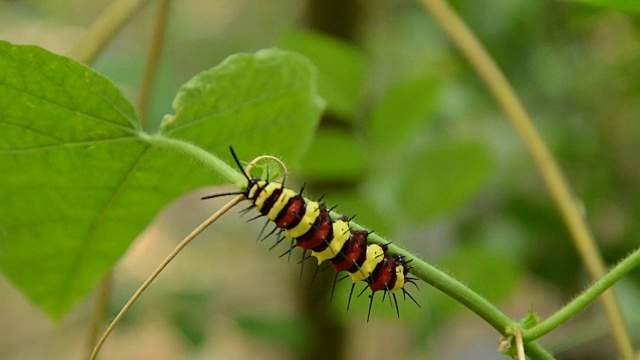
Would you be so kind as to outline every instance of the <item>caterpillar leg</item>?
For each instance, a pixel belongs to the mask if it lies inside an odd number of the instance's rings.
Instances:
[[[392,297],[392,293],[388,286],[388,284],[385,284],[385,288],[383,292],[383,295],[382,302],[384,302],[387,296],[387,294],[389,294],[388,299],[389,297],[389,302],[391,307],[393,308]]]
[[[292,253],[296,246],[295,240],[293,239],[292,238],[291,243],[289,249],[278,257],[284,257],[282,256],[288,255],[288,262],[290,262]]]
[[[265,230],[269,223],[269,220],[266,220],[259,233],[256,239],[256,242],[259,242]]]
[[[369,322],[371,312],[373,301],[375,294],[375,292],[373,292],[369,295],[370,299],[369,307],[368,309],[367,322]]]
[[[399,308],[396,295],[394,293],[389,295],[391,296],[389,297],[393,296],[393,300],[394,302],[397,315],[398,318],[400,318]]]
[[[304,269],[305,257],[308,250],[303,250],[302,253],[300,264],[300,273],[299,277],[301,281],[302,280]],[[315,278],[315,273],[314,276]]]
[[[348,300],[347,308],[347,312],[348,312],[350,307],[350,303],[352,296],[355,285],[355,282],[353,283],[352,284]]]
[[[271,250],[286,238],[291,239],[291,245],[280,257],[287,255],[290,263],[294,247],[300,246],[303,250],[300,262],[300,278],[304,272],[304,262],[311,256],[316,257],[319,264],[329,259],[336,272],[331,292],[330,301],[332,301],[337,282],[350,276],[353,281],[349,295],[347,310],[349,310],[356,282],[363,281],[367,283],[364,289],[358,293],[359,298],[369,287],[371,291],[367,320],[369,322],[373,300],[376,291],[383,291],[382,302],[389,296],[390,307],[396,307],[396,312],[399,317],[399,308],[395,292],[402,290],[403,298],[409,297],[419,308],[420,306],[411,294],[407,292],[405,286],[408,282],[417,287],[415,278],[408,276],[411,268],[402,255],[388,253],[388,244],[367,242],[367,237],[373,232],[362,230],[352,230],[349,225],[356,215],[349,218],[344,216],[334,220],[329,213],[337,207],[327,209],[323,201],[324,195],[316,201],[310,201],[303,198],[304,184],[298,192],[285,188],[284,179],[279,183],[270,181],[267,173],[267,180],[251,176],[248,170],[244,170],[234,151],[230,149],[235,162],[245,176],[248,184],[238,192],[210,195],[203,198],[210,198],[234,194],[243,195],[252,204],[240,212],[243,214],[255,208],[261,213],[248,221],[256,220],[263,215],[276,225],[269,233],[263,236],[266,230],[266,223],[262,228],[258,236],[258,242],[277,232],[277,239]],[[317,266],[313,275],[312,284],[319,272],[325,270]],[[340,271],[347,271],[346,277],[339,278]]]
[[[252,203],[252,204],[245,208],[239,211],[242,217],[244,215],[253,209],[257,207],[256,205]]]
[[[330,302],[331,304],[334,294],[336,285],[338,281],[338,277],[339,273],[337,271],[334,278],[334,279],[330,296]]]
[[[406,296],[407,296],[420,308],[421,308],[420,304],[416,301],[410,293],[403,288],[402,290],[406,300]]]
[[[266,228],[270,222],[269,220],[266,220],[261,230],[256,239],[256,242],[260,242],[267,238],[262,238],[263,234],[266,229]],[[267,237],[274,232],[275,232],[277,228],[274,228],[268,235],[267,233]]]
[[[310,289],[313,284],[317,276],[317,275],[320,271],[320,267],[318,266],[317,265],[313,275],[309,285]],[[305,260],[307,259],[303,259],[303,261]],[[308,260],[308,257],[307,258]]]
[[[277,241],[268,249],[271,250],[281,243],[283,240],[284,242],[285,237],[281,231],[277,236]],[[287,253],[283,254],[280,257],[284,256]],[[277,229],[279,228],[275,228],[274,230]]]

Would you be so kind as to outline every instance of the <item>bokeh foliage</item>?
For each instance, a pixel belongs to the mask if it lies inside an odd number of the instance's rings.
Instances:
[[[194,74],[237,51],[250,51],[275,45],[303,53],[317,63],[320,95],[328,100],[327,109],[333,119],[323,121],[310,144],[292,134],[293,141],[276,141],[273,133],[260,140],[226,134],[214,152],[222,154],[231,140],[245,160],[259,153],[284,155],[299,182],[308,181],[311,195],[327,192],[327,202],[340,204],[339,211],[358,215],[357,220],[448,270],[494,301],[504,301],[522,279],[533,278],[554,289],[564,301],[571,297],[585,285],[584,271],[569,240],[569,236],[521,143],[481,83],[431,19],[416,3],[406,1],[372,2],[364,6],[355,44],[295,28],[295,7],[282,0],[274,3],[269,16],[239,5],[244,14],[232,25],[201,32],[202,23],[179,14],[172,35],[171,50],[166,54],[159,93],[149,129],[157,128],[179,86]],[[637,4],[625,1],[508,1],[451,1],[504,70],[551,147],[581,203],[607,261],[613,263],[637,246],[640,170],[636,155],[640,146],[640,106],[637,100],[640,82]],[[104,55],[96,67],[130,93],[142,56],[131,56],[139,41],[131,45],[122,44]],[[463,310],[423,289],[418,295],[434,315],[420,325],[426,334],[434,333],[444,316]],[[622,302],[632,304],[639,282],[637,271],[625,285]],[[174,196],[144,200],[156,209]],[[174,162],[188,165],[188,178],[198,166],[174,155]],[[214,174],[192,186],[217,182]],[[205,130],[192,133],[200,141],[210,135]],[[505,270],[486,284],[481,274],[494,274]],[[37,184],[30,184],[19,193],[33,192]],[[410,323],[419,313],[407,308]],[[50,197],[34,200],[40,209]],[[262,115],[263,109],[252,114],[253,121]],[[255,30],[256,24],[267,24],[266,29]],[[23,208],[34,203],[20,199]],[[250,321],[262,325],[270,319]],[[1,193],[15,200],[15,193]],[[55,195],[55,187],[43,190]],[[247,130],[245,126],[224,131]],[[46,247],[35,251],[54,251]]]

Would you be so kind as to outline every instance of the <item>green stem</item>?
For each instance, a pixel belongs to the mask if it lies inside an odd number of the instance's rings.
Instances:
[[[516,327],[518,324],[511,319],[483,297],[472,290],[456,279],[442,271],[420,259],[403,249],[391,243],[388,247],[391,253],[397,253],[402,255],[411,261],[411,274],[412,274],[456,300],[468,308],[486,321],[500,333],[505,336],[511,335],[507,331]],[[379,243],[389,243],[389,241],[372,232],[369,237],[370,240]],[[351,220],[350,227],[357,230],[366,230],[361,226]]]
[[[459,281],[446,273],[427,263],[405,250],[393,244],[389,244],[388,248],[391,253],[397,253],[406,257],[406,259],[411,261],[411,273],[420,279],[446,294],[463,305],[483,319],[501,334],[506,337],[511,335],[514,329],[520,326],[483,297],[475,292]],[[553,356],[540,346],[534,343],[526,343],[527,355],[532,359],[553,359]],[[389,241],[374,233],[369,236],[370,240],[380,243],[389,243]],[[350,227],[357,230],[365,230],[365,228],[351,220]],[[339,217],[342,215],[332,213],[332,217]]]
[[[555,160],[508,81],[486,50],[460,17],[448,4],[445,0],[421,0],[422,4],[430,11],[477,72],[522,138],[562,216],[571,234],[578,253],[583,261],[593,280],[601,278],[605,275],[606,267],[597,246],[573,195]],[[612,291],[607,291],[601,298],[621,357],[626,360],[634,359],[633,345],[619,307]]]
[[[389,247],[390,253],[400,253],[412,262],[412,274],[458,301],[486,321],[504,336],[508,336],[518,325],[487,300],[451,276],[419,259],[405,250],[390,243]],[[190,156],[198,160],[211,169],[217,172],[231,182],[237,184],[241,187],[246,184],[246,180],[242,174],[205,150],[195,145],[182,140],[170,138],[160,135],[149,135],[145,133],[140,133],[141,138],[153,145],[180,152]],[[552,359],[554,358],[535,343],[526,344],[531,349],[532,359]],[[375,242],[384,243],[390,242],[375,234],[371,234],[370,239]],[[352,229],[365,229],[354,222],[350,222]],[[332,213],[332,217],[339,217],[339,214]]]
[[[523,339],[525,342],[537,339],[548,333],[564,323],[594,301],[599,296],[608,289],[616,282],[640,264],[640,248],[620,262],[602,278],[591,285],[585,291],[564,307],[548,318],[533,327],[529,329],[523,330]]]
[[[548,360],[554,360],[553,355],[548,352],[538,344],[532,342],[524,345],[526,356],[531,359]]]
[[[505,336],[509,335],[507,330],[515,328],[517,324],[493,305],[493,304],[456,279],[437,268],[413,256],[405,250],[391,244],[389,247],[390,252],[401,254],[409,259],[413,259],[411,263],[412,268],[411,273],[422,280],[446,294],[466,307],[486,321],[500,333]],[[376,238],[371,240],[378,241]]]
[[[189,156],[199,161],[222,176],[230,182],[239,186],[246,183],[246,178],[237,170],[215,156],[200,147],[186,141],[178,139],[166,137],[162,135],[151,135],[144,133],[140,133],[139,136],[145,141],[153,145],[179,152]]]
[[[470,289],[459,281],[395,245],[389,244],[389,252],[401,254],[413,262],[411,273],[461,303],[486,321],[504,336],[509,336],[511,331],[519,325],[512,320],[484,298]],[[149,135],[145,133],[140,134],[142,139],[153,145],[180,152],[200,161],[206,166],[220,174],[232,183],[242,184],[247,181],[242,174],[205,150],[195,145],[182,140],[170,138],[160,135]],[[528,344],[538,355],[535,359],[553,359],[549,354],[535,344]],[[371,234],[369,239],[381,243],[386,243],[390,242],[375,234]],[[350,222],[352,229],[365,229],[354,222]],[[332,217],[341,215],[332,213]]]
[[[389,248],[392,253],[399,253],[406,256],[408,260],[412,260],[412,274],[447,294],[464,305],[484,319],[503,335],[508,336],[508,330],[514,328],[518,325],[504,314],[498,310],[495,306],[460,282],[442,271],[430,265],[404,250],[390,243]],[[182,140],[170,138],[160,135],[149,135],[142,132],[141,137],[151,144],[183,153],[197,159],[211,169],[219,173],[229,181],[236,184],[242,184],[247,182],[242,174],[205,150],[195,145]],[[371,240],[382,243],[390,242],[375,234],[370,234]],[[350,222],[353,229],[364,229],[360,225],[354,222]],[[332,213],[332,217],[340,215]]]
[[[456,279],[442,271],[420,259],[407,251],[393,244],[389,244],[389,249],[391,253],[397,253],[402,255],[411,261],[411,274],[412,274],[456,300],[468,308],[486,321],[500,333],[505,336],[510,335],[506,332],[510,328],[514,328],[517,324],[488,301]],[[379,243],[389,243],[389,241],[374,233],[369,236],[370,240]],[[367,230],[355,222],[351,221],[350,227],[357,230]]]

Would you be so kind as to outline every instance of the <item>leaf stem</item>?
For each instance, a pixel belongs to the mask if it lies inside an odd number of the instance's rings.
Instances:
[[[504,336],[508,336],[513,329],[517,328],[518,324],[512,320],[484,298],[470,289],[459,281],[395,245],[389,244],[389,250],[393,253],[399,253],[405,256],[408,260],[413,260],[411,273],[461,303],[486,321]],[[200,161],[223,176],[231,182],[237,184],[241,187],[246,186],[246,180],[243,175],[216,157],[196,145],[177,139],[170,138],[159,135],[149,135],[143,132],[140,136],[151,144],[181,152]],[[533,343],[526,346],[533,347],[537,355],[534,359],[554,359],[545,350]],[[375,242],[385,243],[389,242],[373,232],[369,238]],[[349,223],[353,229],[365,229],[353,221]],[[342,215],[332,212],[331,216],[335,218]]]
[[[449,296],[463,305],[475,313],[487,322],[501,334],[506,336],[509,328],[515,328],[517,324],[493,305],[493,304],[472,290],[461,282],[437,268],[417,258],[404,250],[392,244],[388,246],[391,253],[400,253],[408,259],[413,259],[411,273]],[[373,241],[380,241],[374,238]]]
[[[550,360],[555,360],[554,356],[548,352],[537,343],[532,342],[530,343],[524,344],[525,351],[526,355],[529,359]]]
[[[459,281],[395,245],[390,243],[389,247],[390,253],[399,253],[405,256],[408,260],[412,260],[412,268],[411,273],[461,303],[486,321],[504,336],[508,336],[518,325],[483,297],[473,291]],[[195,145],[182,140],[170,138],[160,135],[149,135],[141,132],[141,137],[151,144],[184,153],[200,161],[223,176],[231,182],[237,184],[241,187],[246,186],[246,180],[242,174],[205,150]],[[533,346],[538,355],[535,359],[552,359],[553,357],[541,348],[532,343],[527,346]],[[385,243],[389,242],[373,232],[369,238],[375,242]],[[349,223],[353,229],[365,229],[353,221]],[[335,218],[342,215],[332,212],[331,216]]]
[[[640,248],[620,262],[602,278],[591,285],[581,294],[564,307],[545,320],[530,328],[523,331],[523,341],[529,341],[534,340],[541,337],[561,325],[579,312],[591,303],[599,296],[625,275],[640,265]]]
[[[101,52],[117,33],[127,22],[148,0],[116,0],[110,4],[108,8],[96,19],[82,36],[75,42],[67,53],[68,56],[80,62],[89,63]]]
[[[559,210],[572,236],[575,246],[593,280],[605,276],[606,268],[593,238],[558,166],[509,83],[493,60],[464,22],[444,0],[421,0],[422,4],[429,10],[465,56],[489,89],[523,140]],[[634,350],[620,310],[612,291],[606,291],[602,297],[604,308],[622,358],[628,360],[633,358]]]
[[[393,244],[389,244],[389,248],[392,253],[399,253],[412,260],[412,273],[421,279],[447,294],[467,307],[484,319],[503,335],[508,335],[508,329],[517,327],[517,323],[501,312],[492,304],[482,297],[454,278]],[[231,182],[239,185],[247,182],[244,176],[236,170],[203,149],[197,146],[179,139],[170,138],[159,135],[150,135],[143,133],[142,137],[151,144],[181,152],[200,161],[223,176]],[[390,242],[372,232],[370,239],[377,242],[384,243]],[[354,221],[349,223],[353,229],[365,229]],[[332,212],[334,218],[342,215]]]
[[[186,141],[178,139],[166,137],[160,134],[152,135],[142,132],[138,135],[144,140],[153,145],[179,152],[189,156],[199,161],[222,176],[231,183],[238,185],[246,184],[246,178],[237,170],[207,151],[200,147]]]

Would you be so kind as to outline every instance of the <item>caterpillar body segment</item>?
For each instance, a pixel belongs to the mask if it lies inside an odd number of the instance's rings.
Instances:
[[[262,179],[249,177],[244,171],[232,147],[231,152],[236,163],[247,179],[247,185],[237,192],[205,196],[204,199],[234,194],[243,194],[261,214],[274,224],[276,228],[282,231],[277,243],[282,242],[282,234],[292,239],[292,246],[285,254],[290,253],[295,246],[301,247],[305,253],[310,250],[312,256],[316,258],[319,264],[329,260],[336,272],[347,271],[354,283],[351,292],[356,282],[365,281],[372,292],[369,309],[370,314],[374,293],[379,291],[393,299],[398,316],[399,310],[395,293],[401,291],[415,301],[404,289],[404,285],[409,282],[414,283],[415,279],[408,276],[411,267],[403,256],[388,254],[386,245],[367,241],[367,237],[372,232],[360,230],[351,230],[349,226],[350,219],[344,216],[334,220],[329,215],[329,211],[323,203],[305,200],[301,193],[285,188],[283,184]]]
[[[348,241],[350,237],[350,231],[349,233],[348,223],[342,220],[339,220],[330,225],[331,229],[331,237],[323,237],[321,244],[325,246],[325,250],[321,250],[322,246],[318,246],[317,248],[312,250],[312,256],[316,257],[319,265],[323,262],[334,258],[338,255],[344,246]]]
[[[324,205],[321,204],[318,215],[314,223],[313,228],[316,231],[309,231],[296,239],[296,245],[305,250],[312,250],[312,254],[319,254],[324,252],[328,246],[330,240],[334,240],[334,237],[339,238],[344,237],[345,233],[341,227],[337,226],[338,222],[332,223],[329,213]],[[320,257],[316,256],[319,259],[320,261]]]

